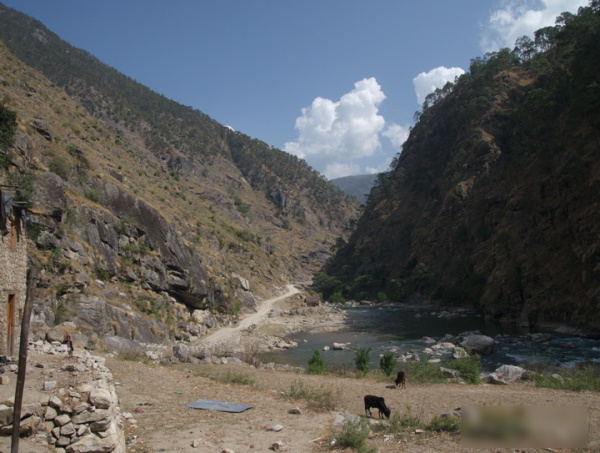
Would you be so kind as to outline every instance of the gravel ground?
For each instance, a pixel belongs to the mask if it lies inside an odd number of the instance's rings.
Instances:
[[[136,409],[143,411],[135,414],[139,428],[127,432],[128,437],[138,436],[128,447],[131,452],[219,452],[226,448],[239,452],[268,451],[274,442],[281,441],[288,452],[316,452],[329,450],[330,445],[324,440],[331,438],[331,425],[336,415],[330,411],[311,409],[305,399],[293,400],[286,397],[292,385],[302,381],[304,386],[334,395],[336,409],[364,417],[363,395],[368,394],[383,396],[393,413],[406,414],[409,409],[426,423],[433,417],[455,408],[473,405],[510,405],[553,406],[578,405],[589,410],[590,439],[596,446],[600,445],[600,395],[589,392],[574,392],[532,388],[524,385],[507,386],[446,384],[411,384],[409,375],[406,389],[396,389],[389,381],[373,378],[360,379],[334,376],[312,376],[300,373],[226,365],[199,365],[183,364],[172,366],[146,365],[109,358],[108,364],[115,376],[122,409],[130,412]],[[462,447],[458,438],[445,434],[415,434],[413,429],[402,436],[387,440],[374,430],[369,444],[377,447],[380,452],[524,451],[528,452],[567,451],[598,451],[591,447],[585,450],[564,450],[552,448],[534,449],[468,449]],[[227,413],[186,408],[186,404],[200,398],[247,404],[254,407],[242,413]],[[235,377],[246,380],[246,384],[219,382],[218,376]],[[294,415],[287,413],[293,407],[300,407],[302,414]],[[276,433],[268,429],[278,424],[284,427]],[[198,448],[191,447],[194,440],[198,441]]]

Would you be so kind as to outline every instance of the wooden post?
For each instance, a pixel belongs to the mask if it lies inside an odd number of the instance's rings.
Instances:
[[[16,384],[13,417],[13,426],[11,444],[11,453],[18,453],[18,447],[20,435],[20,421],[26,373],[28,346],[29,329],[33,305],[33,292],[35,284],[37,280],[37,271],[30,268],[27,275],[27,279],[26,296],[21,327],[19,355],[17,380]]]

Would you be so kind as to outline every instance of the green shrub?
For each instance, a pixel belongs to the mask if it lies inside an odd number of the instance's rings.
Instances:
[[[74,311],[68,308],[64,301],[59,300],[54,310],[54,324],[57,325],[67,321],[71,321],[74,317],[75,313]]]
[[[394,371],[396,367],[396,362],[394,353],[388,352],[381,357],[380,362],[380,367],[384,372],[387,376],[391,376]]]
[[[319,350],[315,350],[312,356],[308,362],[308,368],[307,370],[308,374],[319,375],[324,373],[325,367],[325,363],[321,357]]]
[[[438,365],[425,362],[413,362],[408,364],[407,375],[412,382],[425,383],[435,383],[444,382],[446,379]]]
[[[387,423],[374,425],[373,428],[376,431],[396,434],[400,434],[409,429],[419,428],[423,426],[423,422],[419,416],[412,413],[412,407],[408,404],[406,407],[406,412],[402,414],[394,412]]]
[[[480,383],[481,379],[480,375],[482,370],[481,360],[478,355],[473,355],[468,357],[454,360],[448,363],[446,367],[459,371],[461,378],[467,382],[472,384],[476,384]]]
[[[49,170],[58,175],[62,179],[66,181],[68,180],[71,170],[71,165],[68,159],[63,156],[54,156],[50,162],[49,166]]]
[[[68,260],[64,259],[61,249],[50,249],[48,255],[48,261],[45,267],[46,269],[57,273],[62,274],[67,271],[70,265]]]
[[[330,296],[329,301],[333,304],[345,304],[346,300],[343,296],[341,292],[342,291],[336,291]]]
[[[361,348],[363,347],[355,349],[355,356],[354,361],[357,373],[365,375],[370,371],[370,364],[369,366],[371,348]]]
[[[17,128],[17,124],[16,120],[17,116],[15,112],[5,107],[0,102],[0,168],[7,168],[11,161],[12,155],[10,149],[14,141]]]
[[[87,192],[86,193],[86,198],[87,198],[91,201],[95,202],[95,203],[99,202],[100,198],[100,194],[97,190],[93,189],[91,189]]]
[[[7,179],[9,184],[18,186],[15,193],[14,200],[19,201],[30,202],[36,189],[34,185],[34,181],[35,177],[31,172],[26,171],[24,172],[14,172],[9,174]]]
[[[322,386],[319,388],[313,388],[306,385],[304,381],[298,380],[294,380],[287,395],[287,396],[294,399],[304,399],[307,403],[308,407],[315,410],[327,411],[334,410],[337,408],[341,392],[340,390],[334,391],[333,389]]]
[[[255,381],[246,373],[238,371],[227,370],[225,374],[220,374],[212,379],[225,383],[229,383],[241,385],[254,385]]]
[[[336,434],[334,439],[330,441],[331,448],[336,450],[341,449],[351,448],[360,453],[375,453],[377,450],[373,447],[368,447],[366,444],[371,428],[367,421],[362,419],[357,422],[346,420],[343,425],[341,433]]]
[[[445,417],[439,416],[435,416],[427,426],[426,429],[432,431],[439,432],[460,433],[460,419],[456,416],[449,416]]]
[[[109,271],[99,266],[97,266],[94,271],[98,279],[103,280],[107,280],[110,278],[110,274]]]

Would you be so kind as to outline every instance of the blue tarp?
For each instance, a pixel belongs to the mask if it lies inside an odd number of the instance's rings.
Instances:
[[[234,403],[230,403],[219,401],[203,399],[199,399],[194,402],[187,404],[187,407],[198,409],[212,410],[224,412],[230,412],[237,413],[242,412],[248,409],[254,407],[252,406]]]

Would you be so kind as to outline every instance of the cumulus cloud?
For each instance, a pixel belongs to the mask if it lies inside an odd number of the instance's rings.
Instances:
[[[556,17],[565,11],[575,13],[579,7],[588,5],[588,0],[512,0],[505,3],[503,8],[493,12],[490,16],[488,26],[482,37],[480,45],[483,52],[495,51],[507,47],[513,49],[516,39],[524,35],[533,36],[533,32],[541,28],[554,25]]]
[[[334,178],[358,173],[361,169],[354,161],[361,158],[372,156],[381,146],[379,135],[385,127],[385,120],[379,113],[379,106],[386,97],[375,78],[366,78],[354,84],[354,89],[344,95],[336,102],[320,97],[315,98],[310,106],[301,110],[301,116],[296,119],[295,127],[298,132],[298,141],[284,143],[284,150],[306,160],[315,168],[329,178]]]
[[[402,145],[407,139],[411,129],[407,126],[402,126],[392,123],[386,127],[382,134],[389,139],[393,147],[399,150]]]
[[[413,83],[417,97],[417,102],[422,105],[427,95],[433,92],[438,88],[442,88],[447,82],[454,82],[457,77],[465,73],[465,71],[458,67],[447,68],[443,66],[440,66],[429,71],[420,73],[417,77],[413,78]]]
[[[353,163],[347,163],[333,162],[326,165],[323,173],[329,178],[327,179],[333,179],[345,176],[354,175],[361,173],[360,165]]]
[[[388,171],[390,167],[392,161],[392,157],[387,157],[382,161],[380,165],[376,167],[368,166],[365,167],[365,173],[370,174],[376,174]]]

